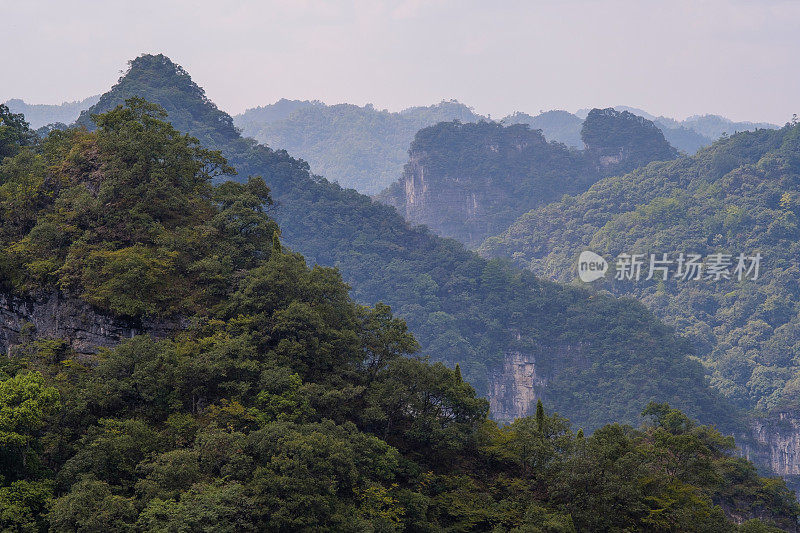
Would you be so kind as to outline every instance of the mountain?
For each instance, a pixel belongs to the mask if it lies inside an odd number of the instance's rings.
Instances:
[[[486,257],[504,256],[540,275],[565,281],[572,279],[578,252],[588,249],[612,259],[621,253],[668,254],[674,261],[680,253],[695,253],[707,258],[713,254],[729,254],[732,264],[727,268],[730,279],[669,280],[634,283],[612,280],[598,281],[596,286],[616,294],[635,296],[690,339],[712,376],[711,385],[737,405],[780,417],[786,423],[800,415],[797,375],[800,371],[797,333],[800,322],[800,272],[797,267],[800,184],[800,126],[791,124],[779,130],[760,129],[723,138],[692,157],[650,165],[626,175],[602,180],[584,193],[529,212],[498,237],[489,238],[480,249]],[[758,279],[738,280],[734,273],[738,254],[763,256],[763,270]]]
[[[628,106],[615,106],[614,109],[621,111],[627,111],[652,121],[659,127],[670,144],[686,154],[691,155],[701,148],[707,146],[725,134],[762,129],[778,129],[776,125],[768,123],[738,122],[716,115],[692,116],[682,121],[662,116],[657,117],[641,109]],[[583,118],[587,116],[590,110],[589,108],[576,111],[576,116]]]
[[[675,158],[677,154],[651,122],[631,114],[608,109],[592,111],[582,125],[581,136],[587,149],[578,151],[556,142],[548,142],[539,130],[530,130],[527,125],[504,126],[496,123],[480,122],[476,124],[443,123],[418,131],[409,151],[409,161],[400,180],[377,198],[398,209],[411,222],[426,225],[441,236],[454,238],[473,248],[490,236],[501,232],[519,216],[532,208],[555,200],[566,194],[582,192],[603,176],[626,171],[654,160]]]
[[[44,126],[57,123],[70,124],[74,122],[81,112],[96,104],[101,96],[95,95],[79,101],[69,102],[65,102],[61,104],[29,104],[20,99],[12,99],[5,102],[12,113],[23,114],[30,125],[34,129],[38,129]]]
[[[442,121],[459,120],[465,122],[472,122],[483,119],[466,106],[455,101],[444,102],[426,107],[414,107],[398,112],[375,109],[372,105],[358,106],[349,104],[327,105],[317,102],[291,101],[283,99],[274,104],[249,110],[234,118],[235,123],[245,134],[271,146],[283,148],[309,162],[312,172],[322,175],[346,188],[352,188],[366,194],[377,194],[400,176],[407,154],[407,149],[416,132],[425,127]]]
[[[243,184],[222,178],[236,175],[228,160],[168,124],[164,109],[137,96],[91,119],[93,127],[55,130],[33,145],[26,123],[0,106],[0,135],[6,155],[0,162],[0,334],[15,323],[8,319],[38,311],[59,322],[83,323],[81,338],[49,334],[28,321],[21,325],[0,364],[0,528],[6,531],[393,531],[614,531],[618,530],[797,531],[800,503],[781,480],[761,477],[752,463],[735,455],[735,441],[664,403],[647,403],[639,428],[610,423],[587,436],[537,402],[534,415],[501,427],[487,418],[488,405],[463,378],[461,372],[416,356],[417,341],[385,305],[358,306],[336,269],[313,266],[281,243],[279,229],[267,210],[274,204],[263,178],[251,177]],[[161,320],[164,334],[125,335],[98,351],[78,352],[86,333],[110,336],[109,323]],[[130,68],[183,78],[159,87],[179,87],[189,76],[162,57],[149,56],[135,60]],[[205,113],[191,104],[183,117],[218,117],[207,101]],[[651,362],[667,371],[654,345]],[[266,149],[251,153],[254,158],[276,155]]]
[[[565,144],[569,147],[580,149],[584,147],[580,134],[584,119],[563,110],[553,110],[543,112],[535,116],[520,112],[515,113],[500,120],[502,124],[526,124],[535,130],[540,129],[548,141],[554,141]]]
[[[716,139],[725,135],[732,135],[738,132],[750,131],[758,129],[777,129],[778,127],[774,124],[762,122],[756,123],[744,121],[745,122],[736,122],[718,115],[707,114],[701,116],[697,115],[691,116],[681,122],[682,125],[710,138]]]
[[[738,427],[735,413],[707,388],[700,365],[693,360],[686,344],[636,302],[594,295],[590,291],[557,285],[497,261],[486,261],[454,241],[438,238],[423,228],[411,227],[393,208],[377,204],[369,198],[312,175],[306,163],[242,137],[229,138],[230,124],[185,72],[164,56],[143,56],[132,61],[130,69],[90,112],[95,114],[116,105],[134,93],[160,105],[190,133],[206,136],[208,147],[221,149],[240,176],[261,175],[270,187],[275,204],[270,211],[281,227],[283,243],[302,253],[310,264],[336,266],[358,302],[387,302],[406,323],[422,345],[422,352],[453,367],[458,363],[465,378],[489,399],[493,416],[506,420],[532,413],[537,397],[580,426],[591,430],[613,420],[639,424],[641,408],[651,400],[666,401],[705,422],[711,421],[727,428]]]

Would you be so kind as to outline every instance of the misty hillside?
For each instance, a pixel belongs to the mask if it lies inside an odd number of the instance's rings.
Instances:
[[[381,201],[393,206],[411,222],[426,225],[439,235],[454,238],[471,248],[477,247],[487,237],[504,231],[517,217],[533,208],[558,199],[565,194],[576,194],[584,191],[601,177],[621,173],[654,161],[675,158],[677,154],[653,123],[629,113],[609,110],[593,110],[582,124],[581,137],[586,150],[575,150],[557,142],[548,142],[541,132],[520,124],[507,126],[482,121],[476,124],[442,123],[418,131],[409,151],[409,160],[400,179],[377,198]]]
[[[691,158],[650,165],[626,175],[602,180],[585,193],[533,210],[519,218],[507,231],[484,242],[480,252],[486,256],[504,256],[542,276],[568,281],[574,278],[576,254],[586,248],[613,258],[620,253],[684,253],[763,254],[763,275],[755,281],[738,282],[734,279],[684,281],[673,279],[633,284],[608,280],[596,283],[599,288],[636,297],[690,338],[711,373],[713,386],[740,406],[765,410],[793,409],[798,399],[798,328],[800,304],[797,258],[800,168],[800,126],[789,125],[781,129],[740,133],[720,140]]]
[[[0,527],[5,531],[249,531],[487,531],[498,523],[529,530],[598,531],[629,529],[739,531],[738,523],[746,520],[747,531],[795,530],[800,505],[782,480],[760,476],[754,464],[736,455],[735,440],[663,403],[647,402],[638,428],[609,423],[588,435],[537,401],[534,414],[501,426],[488,418],[490,405],[463,378],[461,371],[414,355],[420,345],[386,305],[357,305],[336,269],[309,264],[280,241],[280,230],[267,211],[273,201],[262,177],[213,184],[213,179],[237,173],[225,158],[169,125],[164,108],[135,96],[107,112],[94,114],[92,127],[53,130],[43,140],[33,137],[22,117],[0,108],[0,301],[0,347],[9,355],[0,359]],[[138,59],[137,69],[149,59],[172,76],[186,73],[158,57]],[[69,328],[113,342],[88,348]],[[667,514],[660,502],[671,501]]]
[[[310,264],[337,266],[357,302],[387,302],[407,322],[425,354],[452,367],[459,364],[465,378],[474,385],[479,394],[488,396],[494,414],[506,420],[532,413],[532,398],[541,397],[584,428],[594,428],[613,420],[639,421],[642,404],[659,397],[701,419],[734,429],[741,421],[708,390],[698,364],[692,361],[684,343],[636,302],[596,297],[584,291],[547,282],[497,261],[485,261],[455,242],[437,237],[424,228],[412,227],[392,208],[374,203],[370,198],[311,175],[305,162],[232,134],[230,118],[216,108],[182,68],[164,56],[142,56],[133,61],[129,71],[84,117],[113,107],[136,95],[164,106],[176,123],[214,148],[221,149],[243,181],[250,174],[264,177],[276,204],[271,211],[281,228],[281,241],[304,255]],[[547,379],[533,391],[512,372],[519,357]],[[606,323],[609,328],[594,328],[595,323]]]
[[[370,105],[358,106],[349,104],[327,105],[317,102],[308,102],[281,100],[274,104],[249,110],[233,119],[245,136],[252,137],[276,149],[285,149],[309,162],[312,171],[347,188],[353,188],[366,194],[377,194],[397,178],[406,160],[408,146],[418,130],[443,121],[459,120],[463,122],[474,122],[483,118],[464,105],[454,101],[444,102],[426,107],[414,107],[398,112],[379,110]]]
[[[26,120],[34,130],[48,125],[59,123],[67,125],[71,124],[77,119],[81,112],[95,104],[101,96],[97,95],[73,102],[65,102],[61,104],[29,104],[21,99],[12,99],[5,102],[12,113],[24,114]]]

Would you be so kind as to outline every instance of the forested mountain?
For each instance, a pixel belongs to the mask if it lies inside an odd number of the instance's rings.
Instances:
[[[535,129],[542,129],[545,136],[548,140],[554,140],[576,148],[583,148],[583,143],[580,136],[583,121],[589,113],[590,109],[585,109],[573,114],[563,111],[551,111],[543,112],[534,117],[523,113],[516,113],[503,119],[502,122],[508,124],[528,124]],[[613,109],[620,111],[627,111],[653,121],[662,132],[669,143],[684,153],[693,154],[699,149],[712,143],[718,136],[708,137],[672,119],[661,117],[655,117],[641,110],[624,106],[618,106]]]
[[[725,135],[732,135],[739,132],[750,131],[758,129],[776,129],[779,127],[770,123],[760,122],[756,123],[747,121],[737,122],[718,115],[708,114],[704,115],[693,115],[680,122],[680,125],[693,130],[712,139],[716,139]]]
[[[489,236],[502,232],[520,215],[532,208],[559,199],[562,195],[582,192],[601,177],[627,171],[652,161],[675,158],[677,154],[653,123],[629,113],[608,110],[593,110],[582,124],[581,135],[585,150],[579,151],[545,139],[541,132],[520,124],[508,126],[485,122],[465,124],[459,122],[441,123],[418,132],[409,151],[409,161],[400,180],[379,196],[379,200],[393,206],[411,222],[424,224],[441,236],[455,238],[473,249]]]
[[[485,256],[505,256],[541,275],[566,281],[573,278],[577,254],[587,248],[612,259],[621,253],[670,254],[674,260],[678,253],[763,255],[762,272],[758,280],[675,280],[629,283],[609,280],[596,282],[600,288],[640,298],[659,316],[689,336],[713,377],[712,385],[737,405],[764,410],[796,411],[800,401],[798,394],[800,305],[800,271],[798,267],[798,222],[800,190],[800,125],[789,125],[779,130],[758,130],[724,138],[692,157],[651,165],[626,175],[600,181],[587,192],[526,213],[501,236],[487,240],[480,250]]]
[[[473,122],[482,118],[466,106],[455,101],[446,101],[426,107],[413,107],[396,113],[375,109],[372,105],[358,106],[350,104],[327,105],[317,102],[284,100],[274,104],[249,110],[234,118],[235,125],[242,129],[244,135],[254,138],[272,147],[282,148],[309,162],[312,172],[339,183],[342,187],[355,189],[366,194],[378,193],[392,183],[400,174],[407,157],[408,147],[418,129],[443,121],[459,120],[463,122]]]
[[[95,95],[76,102],[65,102],[61,104],[29,104],[20,99],[13,99],[9,100],[5,103],[12,113],[24,115],[31,128],[36,129],[52,124],[60,123],[65,125],[72,124],[76,120],[80,113],[96,103],[99,99],[99,95]]]
[[[273,104],[250,109],[234,118],[234,123],[246,135],[274,147],[287,149],[290,153],[309,162],[311,171],[343,186],[370,195],[377,194],[393,183],[403,172],[409,146],[417,131],[444,121],[478,122],[487,118],[477,114],[465,105],[452,101],[426,107],[413,107],[397,113],[375,109],[372,105],[358,106],[349,104],[327,105],[321,102],[283,99]],[[692,117],[682,122],[664,117],[655,117],[640,110],[618,105],[618,111],[628,111],[653,121],[671,145],[688,154],[694,154],[699,148],[709,145],[724,133],[774,127],[765,123],[734,122],[719,116]],[[559,142],[571,147],[582,149],[581,129],[590,109],[573,114],[560,110],[545,111],[535,116],[519,112],[501,119],[502,125],[527,124],[534,130],[540,129],[547,140]]]
[[[778,129],[776,125],[768,123],[736,122],[718,115],[694,115],[682,121],[662,116],[657,117],[641,109],[627,106],[615,106],[614,109],[621,111],[627,111],[652,121],[659,127],[670,144],[688,155],[692,155],[701,148],[707,146],[724,135],[729,135],[739,132],[750,131],[758,129]],[[576,116],[585,118],[591,109],[583,109],[576,112]]]
[[[520,112],[515,113],[500,120],[502,124],[527,124],[534,130],[540,129],[547,140],[561,143],[573,148],[582,149],[584,145],[580,134],[584,119],[563,110],[552,110],[543,112],[535,116]]]
[[[272,212],[281,227],[283,242],[304,254],[308,262],[338,267],[359,303],[386,302],[407,322],[426,353],[452,367],[459,363],[464,375],[482,395],[488,395],[494,412],[510,417],[529,414],[538,396],[578,425],[591,430],[611,421],[638,422],[641,407],[650,400],[667,401],[703,421],[730,428],[736,415],[707,389],[700,365],[690,359],[689,347],[636,302],[594,295],[584,290],[560,286],[498,261],[485,261],[453,241],[438,238],[423,228],[411,228],[392,208],[374,203],[369,198],[311,175],[306,163],[293,159],[284,151],[277,151],[231,134],[230,118],[209,102],[187,74],[164,56],[143,56],[133,61],[129,71],[91,112],[101,112],[137,95],[164,106],[176,125],[202,137],[205,145],[221,149],[240,176],[262,175],[276,200]],[[534,387],[517,371],[520,367],[510,362],[520,360],[540,378]]]
[[[172,127],[165,110],[136,96],[93,118],[92,129],[53,130],[41,143],[31,135],[22,119],[0,106],[0,281],[3,291],[36,306],[35,294],[55,290],[68,299],[89,300],[99,312],[131,320],[182,316],[185,320],[164,339],[141,335],[92,355],[77,354],[70,338],[44,338],[32,327],[23,328],[11,356],[0,360],[0,528],[10,531],[514,531],[687,530],[733,532],[796,531],[800,506],[781,480],[760,477],[751,463],[732,455],[734,441],[663,403],[649,403],[641,413],[647,422],[638,429],[614,423],[587,435],[537,403],[535,415],[501,428],[487,418],[488,405],[463,378],[460,371],[413,356],[420,346],[386,305],[356,305],[336,269],[313,266],[281,243],[279,228],[267,211],[274,204],[263,178],[224,180],[237,172],[225,157]],[[535,287],[552,302],[572,298],[586,320],[612,319],[599,310],[591,316],[592,298],[608,310],[642,313],[648,327],[609,324],[630,350],[649,348],[650,364],[674,379],[670,356],[640,342],[675,343],[671,336],[639,307],[542,282]],[[288,177],[316,193],[341,190],[296,171],[308,169],[282,154],[236,138],[227,147],[247,165],[261,164],[269,181],[284,188]],[[100,101],[112,106],[121,93],[144,90],[145,71],[176,79],[150,88],[190,88],[188,75],[162,56],[146,56],[133,61],[130,87],[125,78]],[[200,127],[206,138],[221,142],[230,132],[202,91],[189,90],[179,101],[170,89],[173,104],[187,98],[181,120],[214,119],[222,128]],[[601,348],[614,351],[615,338],[609,335]],[[560,319],[576,320],[563,308]],[[293,222],[284,217],[284,236]]]

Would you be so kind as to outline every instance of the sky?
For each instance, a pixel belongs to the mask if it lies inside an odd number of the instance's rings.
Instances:
[[[232,114],[284,98],[367,104],[392,110],[456,99],[495,119],[519,110],[535,115],[541,110],[627,105],[679,119],[695,114],[716,113],[737,120],[767,121],[782,125],[800,110],[800,2],[772,0],[670,0],[448,1],[444,0],[344,1],[301,0],[269,1],[142,0],[42,1],[0,0],[4,21],[0,30],[0,102],[17,96],[31,103],[60,103],[106,92],[126,68],[129,60],[143,53],[163,53],[184,67],[220,108]]]

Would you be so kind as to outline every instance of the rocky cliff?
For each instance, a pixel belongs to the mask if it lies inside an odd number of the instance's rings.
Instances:
[[[750,435],[753,441],[743,442],[742,447],[744,454],[748,459],[783,477],[796,489],[800,488],[800,412],[794,411],[778,411],[753,419],[750,424]]]
[[[101,313],[88,304],[77,299],[65,297],[57,292],[50,292],[27,297],[20,297],[0,292],[0,354],[12,355],[15,348],[30,339],[64,339],[78,354],[85,355],[96,353],[99,348],[115,346],[124,339],[146,333],[160,338],[165,337],[183,325],[180,320],[128,320],[109,316]]]
[[[558,379],[564,371],[585,368],[587,364],[582,344],[560,344],[555,346],[538,346],[527,351],[517,350],[508,352],[499,366],[489,373],[488,397],[490,404],[490,414],[493,419],[500,422],[510,422],[519,417],[531,416],[535,413],[537,400],[541,399],[552,406],[553,398],[549,398],[550,383]]]
[[[411,145],[408,162],[400,180],[377,198],[393,206],[411,222],[427,225],[439,235],[454,238],[473,248],[490,236],[503,232],[516,218],[534,208],[559,199],[564,195],[583,192],[602,177],[626,172],[653,161],[674,158],[678,154],[652,122],[626,112],[610,110],[592,110],[584,123],[582,132],[586,149],[578,150],[559,143],[547,141],[540,130],[532,130],[525,124],[504,125],[493,123],[464,124],[457,122],[442,123],[419,131]]]
[[[581,347],[577,345],[541,347],[528,353],[517,351],[507,353],[501,365],[490,373],[488,393],[491,417],[498,422],[507,423],[517,418],[534,415],[537,400],[541,399],[548,404],[548,385],[559,371],[559,366],[566,367],[581,363]],[[800,412],[780,411],[752,419],[747,429],[735,437],[743,455],[766,473],[781,476],[796,490],[800,489]],[[549,369],[543,369],[543,361]]]
[[[556,199],[567,193],[575,193],[585,189],[598,178],[580,152],[557,143],[547,143],[540,130],[532,130],[526,125],[519,124],[508,126],[485,122],[470,125],[452,121],[418,131],[409,151],[409,160],[399,181],[377,199],[394,206],[410,221],[427,225],[442,236],[455,238],[472,247],[477,246],[488,236],[501,232],[517,217],[531,208]]]

